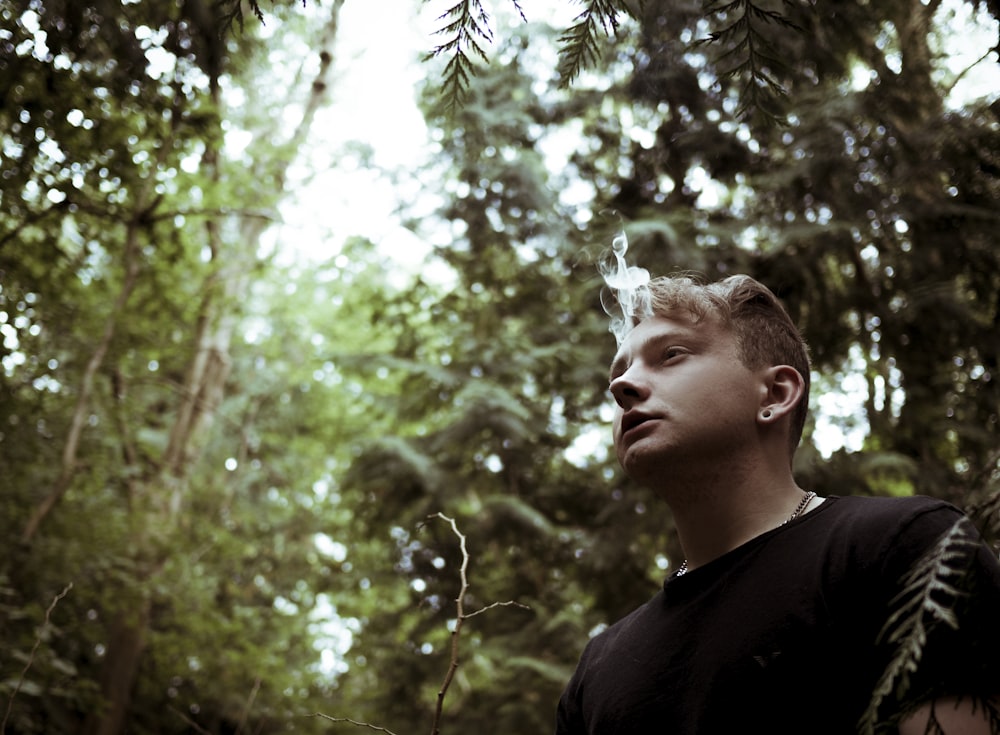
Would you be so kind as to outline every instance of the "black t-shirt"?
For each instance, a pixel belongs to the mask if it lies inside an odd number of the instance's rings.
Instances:
[[[904,578],[918,560],[964,517],[955,507],[931,498],[830,497],[814,511],[771,531],[682,576],[671,575],[654,598],[591,640],[559,704],[556,735],[700,735],[744,733],[852,734],[896,648],[886,643],[876,645]],[[962,618],[958,635],[946,625],[931,625],[931,642],[925,644],[919,673],[910,677],[911,691],[936,696],[946,693],[996,693],[1000,649],[995,621],[1000,620],[1000,565],[985,545],[964,546],[964,558],[952,558],[949,564],[975,567],[976,593],[962,592],[957,607]],[[889,693],[883,710],[894,711],[894,695]]]

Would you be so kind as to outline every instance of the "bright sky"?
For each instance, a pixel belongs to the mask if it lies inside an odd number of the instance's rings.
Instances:
[[[394,211],[400,201],[424,200],[422,208],[429,216],[438,204],[437,193],[418,179],[416,169],[429,155],[431,141],[417,104],[418,86],[429,69],[420,59],[441,39],[432,32],[441,25],[435,18],[453,3],[440,0],[382,0],[378,3],[348,0],[341,11],[334,86],[329,107],[318,115],[313,129],[317,143],[335,150],[352,143],[371,147],[372,157],[368,166],[349,154],[341,158],[338,167],[319,172],[284,210],[287,228],[280,238],[294,242],[296,251],[308,258],[330,258],[346,238],[359,235],[369,237],[405,271],[419,266],[430,247],[401,225]],[[569,0],[532,0],[525,12],[530,22],[548,20],[562,27],[568,25],[578,8]],[[495,1],[492,23],[498,37],[521,19],[510,16],[511,2]],[[395,171],[394,181],[385,173]]]

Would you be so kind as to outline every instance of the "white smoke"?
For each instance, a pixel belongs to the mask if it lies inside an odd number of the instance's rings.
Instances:
[[[648,287],[650,276],[649,271],[638,266],[628,266],[625,257],[629,247],[627,236],[623,229],[613,239],[610,257],[603,258],[599,266],[601,274],[611,294],[606,291],[602,292],[602,304],[606,312],[611,319],[609,330],[616,338],[616,343],[620,346],[636,321],[651,315],[650,294]]]

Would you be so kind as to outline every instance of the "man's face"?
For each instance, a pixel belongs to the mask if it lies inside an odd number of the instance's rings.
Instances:
[[[616,401],[613,434],[618,460],[631,478],[651,486],[667,481],[675,468],[697,469],[701,462],[705,468],[724,465],[726,457],[757,438],[756,417],[766,392],[762,371],[751,371],[741,362],[735,337],[715,316],[707,316],[696,324],[680,314],[677,318],[651,317],[644,320],[629,333],[612,363],[610,389]]]

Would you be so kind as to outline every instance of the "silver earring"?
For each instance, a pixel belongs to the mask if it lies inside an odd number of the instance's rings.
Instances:
[[[772,416],[772,411],[769,409],[764,409],[761,413],[761,418],[767,420],[765,419],[770,419]]]

